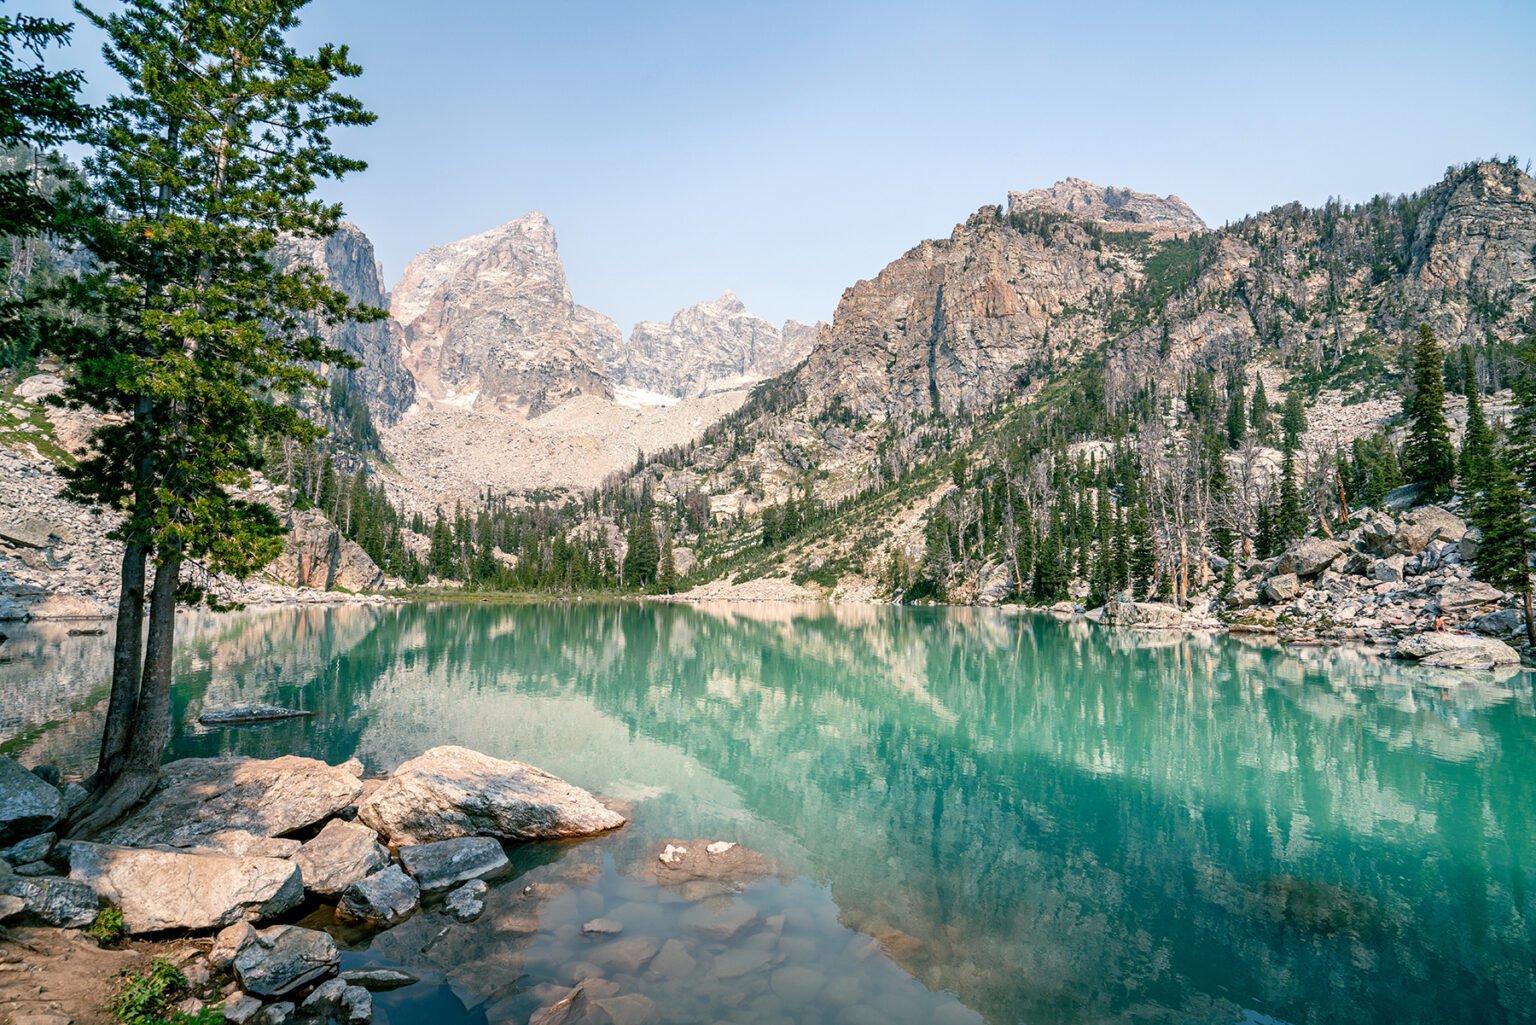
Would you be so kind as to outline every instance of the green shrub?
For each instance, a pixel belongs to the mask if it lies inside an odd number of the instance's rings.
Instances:
[[[115,948],[126,938],[128,931],[120,909],[113,905],[108,905],[99,911],[95,918],[85,930],[86,934],[97,942],[102,948]]]
[[[217,1007],[206,1007],[193,1015],[174,1009],[174,1003],[189,993],[188,981],[183,973],[166,959],[156,958],[145,971],[129,973],[120,991],[108,1007],[114,1018],[123,1025],[223,1025],[223,1011]]]

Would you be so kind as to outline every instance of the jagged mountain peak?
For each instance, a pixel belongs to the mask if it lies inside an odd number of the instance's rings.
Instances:
[[[1045,210],[1097,223],[1108,224],[1121,228],[1133,227],[1176,232],[1195,232],[1207,230],[1207,224],[1177,195],[1160,196],[1115,186],[1103,186],[1085,179],[1068,177],[1045,189],[1035,188],[1025,192],[1009,191],[1008,198],[1008,214],[1017,214],[1032,210]]]

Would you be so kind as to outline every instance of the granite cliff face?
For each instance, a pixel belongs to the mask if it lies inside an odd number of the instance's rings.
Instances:
[[[362,361],[362,366],[353,371],[333,370],[333,379],[341,378],[363,398],[375,420],[385,425],[395,423],[415,400],[416,388],[414,379],[401,361],[402,341],[399,326],[392,321],[352,322],[319,328],[319,334],[330,343]],[[371,241],[358,227],[345,222],[334,235],[323,239],[287,237],[280,243],[276,256],[281,265],[309,264],[319,270],[330,284],[357,303],[376,308],[387,308],[388,301]]]
[[[693,305],[677,313],[668,324],[644,321],[635,326],[627,343],[604,353],[611,379],[617,384],[679,398],[696,397],[746,387],[778,374],[802,359],[810,350],[815,330],[791,321],[782,329],[751,313],[729,289],[716,300]]]
[[[574,303],[563,272],[552,226],[543,214],[533,213],[481,234],[428,250],[411,261],[390,299],[390,312],[403,331],[403,361],[414,375],[420,390],[436,402],[532,418],[577,395],[612,396],[598,353],[616,348],[622,336],[609,318]]]

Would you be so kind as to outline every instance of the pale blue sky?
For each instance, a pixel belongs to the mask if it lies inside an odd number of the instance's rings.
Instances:
[[[354,89],[380,117],[377,126],[346,135],[343,150],[370,161],[370,170],[333,190],[376,245],[390,285],[414,253],[539,209],[552,218],[575,299],[631,326],[733,288],[754,311],[773,320],[830,318],[841,291],[925,238],[944,235],[978,206],[1070,175],[1182,197],[1213,225],[1290,200],[1358,199],[1430,185],[1449,164],[1496,154],[1536,155],[1536,3],[1524,0],[1423,3],[852,3],[654,3],[314,0],[302,36],[348,43],[366,71]],[[107,85],[92,36],[82,31],[72,59],[90,73],[95,95]],[[56,0],[10,0],[20,10],[58,15],[69,8]]]

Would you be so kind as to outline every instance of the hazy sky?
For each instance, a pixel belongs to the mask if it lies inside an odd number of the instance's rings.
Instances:
[[[574,298],[629,326],[733,288],[754,311],[773,320],[830,318],[841,291],[927,237],[942,236],[979,206],[1071,175],[1184,198],[1212,225],[1283,202],[1411,191],[1436,181],[1448,164],[1499,154],[1536,155],[1536,2],[1442,3],[1112,3],[1086,4],[757,2],[651,3],[314,0],[301,39],[346,42],[366,70],[353,89],[379,116],[378,125],[344,135],[342,151],[367,159],[371,169],[332,190],[375,243],[391,285],[414,253],[539,209],[553,220]],[[71,60],[91,75],[93,96],[110,87],[92,35],[81,30]],[[9,0],[12,9],[70,17],[59,0]]]

